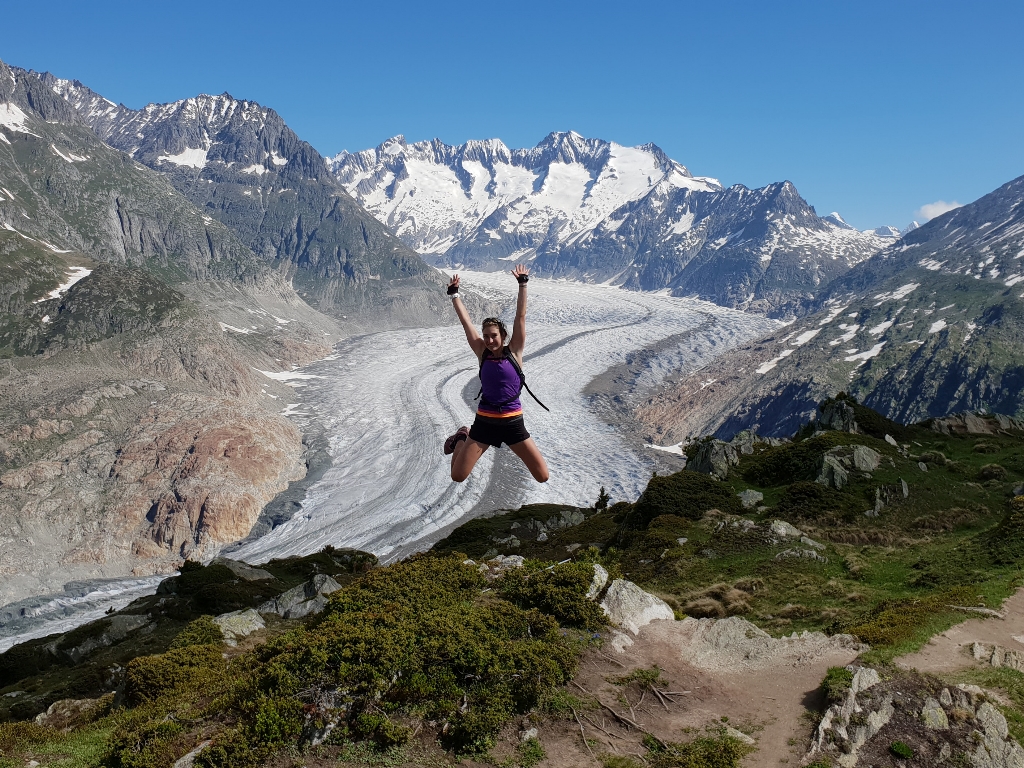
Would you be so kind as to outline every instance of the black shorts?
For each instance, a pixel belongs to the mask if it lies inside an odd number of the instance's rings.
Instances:
[[[510,445],[518,443],[530,438],[530,433],[526,430],[523,415],[510,418],[492,418],[477,414],[469,433],[469,439],[495,447],[499,447],[503,443]]]

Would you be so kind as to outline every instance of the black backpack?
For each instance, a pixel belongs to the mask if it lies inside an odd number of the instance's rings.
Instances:
[[[545,410],[550,411],[537,397],[530,389],[526,382],[526,377],[521,367],[515,357],[510,351],[507,345],[503,347],[503,359],[509,360],[520,378],[520,388],[516,395],[510,399],[502,403],[489,403],[489,401],[484,401],[493,406],[497,407],[501,407],[510,403],[517,399],[521,393],[522,389],[525,388],[532,398]],[[491,357],[490,350],[485,349],[481,357],[480,368],[478,376],[482,378],[482,370],[485,361]],[[480,399],[482,395],[482,385],[480,391],[475,399]]]

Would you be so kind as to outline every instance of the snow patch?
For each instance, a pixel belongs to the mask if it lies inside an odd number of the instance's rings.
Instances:
[[[931,324],[928,332],[931,334],[937,333],[947,327],[947,323],[944,319],[940,319]]]
[[[899,300],[905,297],[915,290],[920,287],[920,284],[914,283],[908,283],[891,292],[881,294],[874,296],[874,299],[879,300],[879,303],[889,300]]]
[[[764,374],[773,369],[780,362],[785,358],[792,354],[795,350],[791,348],[789,348],[782,351],[779,356],[764,363],[755,370],[759,374]]]
[[[847,361],[859,361],[861,363],[878,355],[886,342],[882,341],[866,351],[851,355],[844,358]]]
[[[686,455],[682,447],[683,443],[681,442],[674,445],[666,446],[661,446],[653,444],[646,444],[646,447],[650,449],[672,454],[682,456]]]
[[[208,149],[187,148],[177,155],[162,155],[157,158],[157,162],[169,162],[181,166],[191,167],[199,169],[206,166]]]
[[[0,125],[10,130],[34,136],[40,138],[38,135],[28,130],[25,126],[25,122],[29,117],[15,104],[9,102],[0,104]]]
[[[883,333],[893,325],[894,320],[887,320],[869,329],[868,328],[868,333],[874,336],[877,336]]]
[[[84,267],[70,266],[66,281],[44,296],[38,299],[33,303],[38,303],[46,300],[58,298],[75,284],[86,277],[93,271]]]
[[[823,329],[818,328],[816,329],[810,330],[803,333],[798,336],[790,342],[792,346],[802,346],[812,339]]]

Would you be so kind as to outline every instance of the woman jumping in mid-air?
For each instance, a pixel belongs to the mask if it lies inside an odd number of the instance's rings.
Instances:
[[[472,428],[462,427],[445,441],[444,452],[452,455],[451,478],[462,483],[469,475],[477,462],[489,446],[499,447],[503,442],[521,459],[537,481],[546,482],[549,477],[547,465],[535,443],[526,430],[519,395],[525,383],[522,373],[522,357],[525,344],[525,327],[528,269],[518,264],[512,271],[519,283],[517,306],[511,339],[506,346],[507,331],[501,320],[491,317],[482,322],[482,336],[473,325],[458,293],[460,278],[456,273],[450,280],[448,291],[471,348],[480,361],[481,399]]]

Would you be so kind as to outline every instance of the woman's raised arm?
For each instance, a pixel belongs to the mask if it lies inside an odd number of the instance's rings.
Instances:
[[[515,354],[521,363],[526,339],[526,318],[528,269],[523,265],[516,265],[512,272],[519,283],[516,312],[514,320],[512,336],[508,346],[510,351]]]
[[[482,338],[472,322],[466,309],[459,296],[460,276],[456,273],[451,278],[449,283],[448,292],[452,299],[453,307],[465,332],[468,344],[478,357],[482,354],[485,346]]]

